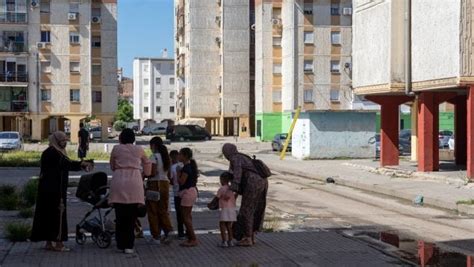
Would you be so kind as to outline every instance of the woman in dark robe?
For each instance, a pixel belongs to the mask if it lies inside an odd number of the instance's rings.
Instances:
[[[237,217],[237,221],[234,226],[234,237],[240,242],[236,245],[243,246],[251,246],[255,244],[255,233],[261,231],[263,225],[268,187],[268,179],[261,178],[254,166],[251,158],[243,154],[239,153],[236,146],[228,143],[224,145],[222,151],[225,157],[230,163],[229,169],[233,174],[234,177],[231,184],[231,190],[242,195],[241,206]]]
[[[66,205],[68,181],[69,171],[79,171],[82,169],[88,170],[93,166],[88,162],[73,161],[69,159],[65,150],[68,138],[64,132],[55,132],[49,138],[49,147],[42,153],[41,160],[41,168],[35,212],[33,224],[32,233],[30,240],[34,242],[42,241],[46,241],[46,249],[61,252],[70,250],[66,247],[62,243],[68,239],[68,235]]]

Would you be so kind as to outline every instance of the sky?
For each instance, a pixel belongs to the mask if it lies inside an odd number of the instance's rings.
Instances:
[[[173,4],[173,0],[118,0],[118,67],[124,68],[124,75],[131,78],[133,74],[133,59],[136,57],[160,57],[164,48],[168,48],[168,56],[173,57],[174,32],[173,27],[174,13]]]

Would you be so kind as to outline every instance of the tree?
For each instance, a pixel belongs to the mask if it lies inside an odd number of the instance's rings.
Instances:
[[[133,108],[131,104],[127,101],[122,99],[119,99],[118,104],[118,109],[116,117],[116,120],[126,122],[132,122],[134,121],[133,116]]]

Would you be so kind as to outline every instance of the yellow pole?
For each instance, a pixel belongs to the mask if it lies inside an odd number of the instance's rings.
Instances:
[[[293,131],[300,114],[301,108],[302,107],[298,106],[290,128],[282,151],[281,152],[280,156],[280,160],[282,160],[285,158],[287,149],[290,141],[291,140]]]

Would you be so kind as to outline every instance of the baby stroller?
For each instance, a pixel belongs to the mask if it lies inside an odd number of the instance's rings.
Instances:
[[[103,172],[98,172],[81,176],[76,193],[77,198],[92,205],[92,208],[76,226],[76,241],[79,245],[83,245],[87,238],[86,233],[90,233],[92,239],[99,248],[106,248],[110,246],[114,232],[114,223],[106,219],[107,217],[112,210],[108,203],[109,188],[107,185],[107,174]],[[97,212],[97,217],[89,218],[93,212]],[[104,213],[103,209],[107,209]]]

